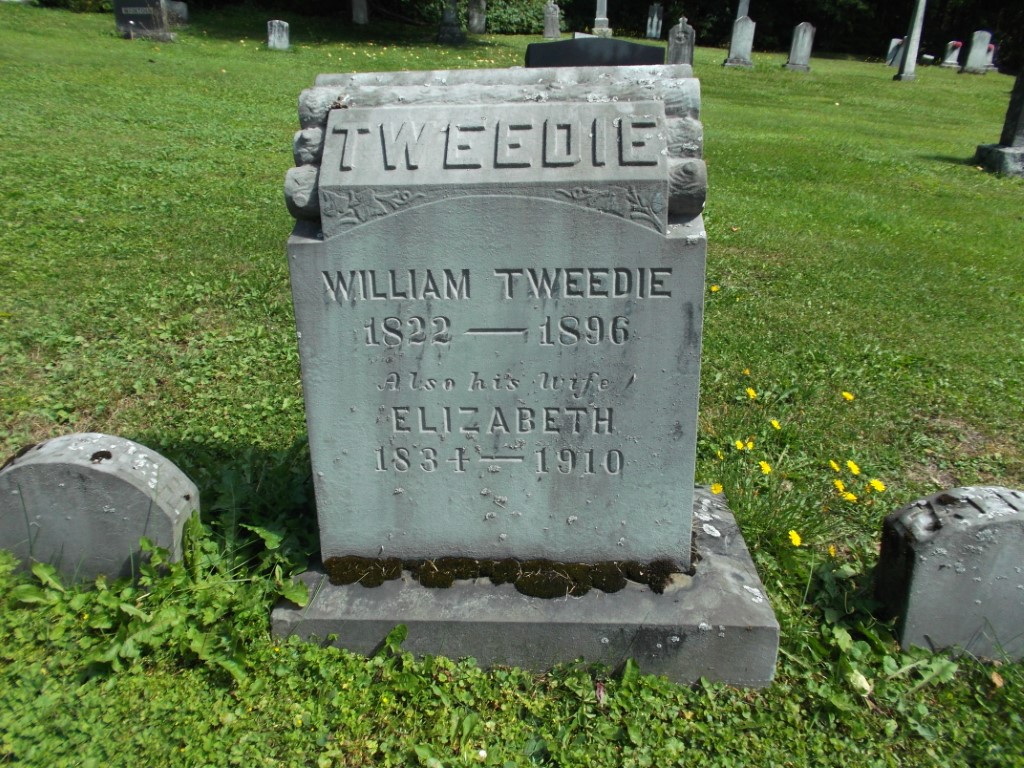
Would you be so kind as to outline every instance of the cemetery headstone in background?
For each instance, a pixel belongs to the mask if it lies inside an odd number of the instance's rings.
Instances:
[[[280,50],[285,51],[289,49],[290,43],[289,24],[281,20],[271,20],[267,22],[267,45],[269,50]]]
[[[688,66],[386,73],[322,76],[301,97],[296,159],[313,161],[289,174],[290,209],[300,217],[288,246],[324,568],[305,574],[315,596],[307,607],[281,606],[273,614],[274,633],[338,637],[338,645],[369,653],[397,623],[408,627],[407,649],[541,669],[580,657],[613,665],[632,655],[644,670],[691,682],[701,677],[751,685],[766,684],[773,673],[779,630],[725,501],[693,486],[706,241],[701,213],[706,192],[697,85]]]
[[[997,69],[997,65],[995,63],[995,58],[997,50],[997,46],[991,43],[987,46],[986,55],[986,68],[989,72]]]
[[[655,3],[650,6],[649,11],[646,33],[647,39],[660,39],[661,35],[663,19],[663,9],[661,3]]]
[[[597,0],[596,5],[595,21],[592,30],[593,34],[598,37],[612,37],[613,31],[609,26],[609,21],[607,15],[607,0]]]
[[[642,65],[663,64],[665,59],[665,49],[660,46],[645,45],[617,39],[588,36],[548,43],[531,43],[526,47],[525,66],[529,68],[562,67],[581,67],[604,66],[608,67]]]
[[[946,46],[940,67],[949,68],[960,68],[959,57],[962,46],[961,41],[949,41]]]
[[[458,12],[458,0],[447,0],[440,23],[437,39],[438,43],[450,45],[460,45],[466,42],[466,35],[461,25]]]
[[[806,72],[810,70],[809,63],[815,31],[815,27],[806,21],[794,27],[790,52],[785,68],[796,71]]]
[[[954,489],[919,500],[885,518],[879,564],[876,570],[876,597],[897,620],[897,631],[902,645],[923,647],[932,650],[956,648],[980,657],[1018,659],[1024,657],[1024,493],[999,487],[971,487]]]
[[[739,0],[737,8],[736,19],[739,19],[749,15],[749,10],[750,0]]]
[[[985,74],[988,70],[988,47],[991,42],[991,32],[980,30],[973,33],[965,62],[960,70],[961,73],[976,74]]]
[[[486,0],[469,0],[468,9],[468,31],[474,34],[484,34],[486,30]]]
[[[118,33],[122,36],[128,38],[149,38],[167,41],[175,39],[173,35],[169,32],[167,8],[164,0],[115,0],[114,5],[115,22]]]
[[[143,555],[139,547],[142,536],[170,551],[173,560],[181,557],[181,540],[186,521],[199,510],[198,488],[173,463],[151,449],[127,439],[98,433],[78,433],[55,438],[23,451],[0,470],[0,547],[14,553],[26,567],[33,562],[53,563],[68,580],[92,580],[101,574],[112,577],[133,576]]]
[[[724,61],[723,66],[730,67],[753,68],[753,63],[751,57],[755,26],[755,22],[745,15],[734,22],[728,58]]]
[[[367,0],[352,0],[352,20],[355,25],[363,26],[369,23],[368,5]]]
[[[669,32],[666,61],[669,64],[677,64],[692,65],[693,61],[695,42],[695,29],[687,23],[686,17],[681,17],[678,24],[672,27]]]
[[[907,35],[904,40],[900,56],[899,70],[893,79],[897,81],[912,81],[916,79],[916,68],[925,13],[926,0],[916,0]]]
[[[545,6],[544,17],[544,29],[543,36],[547,39],[558,39],[561,37],[560,24],[560,10],[558,5],[552,0],[548,0]]]
[[[1011,176],[1024,176],[1024,71],[1016,79],[1011,95],[999,144],[978,146],[975,161],[992,171]]]
[[[886,57],[886,64],[889,66],[898,66],[901,60],[903,50],[904,38],[892,38],[889,47]]]

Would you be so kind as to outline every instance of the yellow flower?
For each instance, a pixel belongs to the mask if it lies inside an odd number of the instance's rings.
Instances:
[[[749,368],[745,368],[742,373],[746,376],[750,376],[751,374],[750,370]]]
[[[791,542],[794,547],[798,547],[802,545],[802,540],[799,534],[796,530],[791,530],[787,533]]]
[[[836,472],[840,472],[840,467],[836,461],[830,459],[829,463],[830,467]]]
[[[770,465],[765,461],[760,461],[759,464],[762,474],[767,475],[771,473],[772,469]]]
[[[751,439],[746,442],[745,448],[747,451],[751,451],[754,447],[754,443]]]
[[[771,419],[770,422],[771,426],[776,430],[781,430],[781,426],[779,421],[776,419]]]
[[[747,387],[745,391],[748,397],[752,400],[757,399],[757,393],[752,387]]]
[[[847,460],[846,465],[852,474],[859,475],[861,470],[857,464],[851,460]]]
[[[717,449],[716,454],[718,459],[720,460],[724,460],[724,455],[722,451]]]
[[[836,548],[834,544],[830,544],[828,548],[828,553],[830,557],[835,558],[837,556],[837,552]]]
[[[717,495],[722,493],[723,489],[722,484],[718,483],[713,483],[710,488],[712,494]]]
[[[843,391],[841,394],[843,398],[847,401],[851,401],[855,399],[855,395],[847,391]]]
[[[742,440],[737,439],[735,442],[735,446],[737,449],[742,451],[744,448],[744,444]]]
[[[840,493],[845,493],[846,489],[844,482],[840,479],[836,479],[832,482],[836,488]]]
[[[877,479],[871,479],[869,482],[869,486],[873,489],[878,492],[885,492],[886,488],[885,484],[881,481]]]
[[[717,292],[720,290],[720,286],[716,284],[710,286],[710,291],[713,293]]]
[[[857,502],[857,496],[851,492],[846,491],[842,495],[843,499],[849,502]]]

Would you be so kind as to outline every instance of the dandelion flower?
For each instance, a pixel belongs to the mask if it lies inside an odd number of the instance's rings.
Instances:
[[[722,451],[717,449],[716,454],[716,455],[719,460],[724,460],[724,455]]]
[[[712,494],[718,495],[722,493],[723,487],[721,483],[713,483],[710,488]]]
[[[744,376],[750,376],[751,374],[750,370],[749,368],[745,368],[742,372]]]
[[[791,530],[787,533],[791,542],[794,547],[800,547],[802,543],[802,540],[799,534],[796,530]]]
[[[830,557],[834,558],[837,556],[837,552],[836,548],[834,544],[830,544],[828,548],[828,553]]]
[[[841,396],[847,401],[852,401],[856,398],[854,394],[847,391],[842,391]]]
[[[851,492],[847,491],[842,494],[843,499],[849,502],[856,502],[858,498],[856,495]]]
[[[851,460],[846,461],[846,465],[850,471],[854,475],[859,475],[861,470],[857,464]]]
[[[781,430],[781,426],[779,421],[776,419],[771,419],[770,422],[771,426],[776,430]]]
[[[845,493],[846,489],[844,482],[840,479],[834,479],[833,483],[835,487],[840,493]]]
[[[746,442],[745,448],[747,451],[751,451],[754,447],[754,443],[751,439]]]
[[[767,461],[760,461],[759,464],[762,474],[768,475],[772,472],[772,468]]]
[[[710,290],[712,293],[716,293],[720,290],[720,286],[716,284],[710,286]]]
[[[752,400],[757,399],[757,393],[752,387],[747,387],[745,391],[748,397]]]
[[[840,467],[836,461],[834,460],[830,460],[829,463],[830,467],[837,473],[841,471]]]
[[[885,485],[882,481],[873,478],[869,482],[869,486],[874,490],[878,492],[883,492],[887,489]]]
[[[735,442],[735,446],[737,449],[742,451],[744,448],[744,444],[742,440],[738,439]]]

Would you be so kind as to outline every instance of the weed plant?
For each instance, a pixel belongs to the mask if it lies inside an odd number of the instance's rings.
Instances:
[[[65,586],[45,564],[24,575],[0,554],[0,764],[55,766],[649,765],[1024,766],[1024,667],[898,648],[868,597],[884,514],[922,494],[959,484],[1024,482],[1022,195],[1024,182],[984,174],[970,162],[975,144],[997,141],[1012,81],[921,67],[915,83],[894,83],[883,64],[814,58],[809,75],[785,71],[785,54],[756,54],[753,71],[723,70],[724,50],[697,49],[711,190],[705,219],[709,240],[698,472],[735,510],[783,628],[777,682],[756,692],[709,684],[685,687],[640,674],[632,663],[617,672],[574,663],[539,676],[514,669],[479,670],[472,660],[415,659],[402,650],[400,627],[371,660],[323,646],[270,638],[268,608],[283,594],[300,603],[308,596],[289,579],[317,549],[301,391],[284,247],[291,224],[281,196],[299,91],[324,71],[518,66],[531,38],[484,36],[457,50],[435,45],[429,31],[378,24],[357,31],[336,21],[275,14],[291,23],[292,51],[265,50],[265,17],[249,8],[198,14],[174,44],[118,40],[111,19],[5,4],[0,5],[0,267],[4,288],[0,295],[0,452],[70,431],[111,431],[153,446],[184,468],[201,486],[204,517],[189,528],[184,562],[170,564],[157,548],[138,581]]]

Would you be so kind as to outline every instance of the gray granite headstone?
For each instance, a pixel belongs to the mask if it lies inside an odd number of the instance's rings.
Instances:
[[[896,81],[912,81],[916,79],[916,67],[925,13],[926,0],[916,0],[907,35],[904,41],[901,52],[898,73],[892,78]]]
[[[483,34],[486,30],[486,0],[469,0],[468,9],[468,31],[474,34]]]
[[[22,452],[0,471],[0,547],[12,551],[27,567],[32,561],[55,564],[66,578],[91,580],[102,574],[113,577],[132,575],[140,561],[139,541],[143,536],[169,551],[174,559],[181,559],[183,525],[200,508],[197,488],[173,463],[151,449],[121,437],[95,433],[78,433],[52,439]]]
[[[289,33],[289,24],[281,20],[271,20],[267,22],[267,45],[269,50],[280,50],[284,51],[288,50],[290,46]]]
[[[961,73],[976,74],[985,74],[988,70],[988,48],[991,42],[992,33],[984,30],[978,30],[973,33],[965,62],[960,70]]]
[[[672,27],[669,32],[666,61],[669,64],[683,64],[692,66],[695,46],[695,29],[687,23],[686,17],[681,17],[678,24]]]
[[[558,5],[552,0],[548,0],[545,6],[544,13],[544,29],[543,36],[547,39],[558,39],[561,37],[560,24],[560,10]]]
[[[749,15],[750,0],[739,0],[737,8],[736,19],[742,18]]]
[[[352,0],[352,18],[353,24],[360,26],[368,25],[369,21],[368,5],[367,0]]]
[[[891,38],[886,57],[886,62],[887,66],[898,66],[901,59],[904,40],[903,38]]]
[[[1010,176],[1024,176],[1024,71],[1015,80],[1001,135],[999,144],[978,146],[975,160],[991,171]]]
[[[663,20],[663,9],[661,3],[655,3],[650,6],[647,24],[646,35],[647,39],[660,39],[661,35]]]
[[[1024,493],[1000,487],[966,487],[939,493],[915,502],[885,518],[875,584],[876,597],[885,607],[887,614],[897,618],[897,631],[902,645],[937,649],[956,648],[980,657],[1018,659],[1024,657]]]
[[[609,26],[609,22],[607,14],[607,0],[596,0],[596,5],[595,18],[592,31],[595,36],[602,37],[611,37],[613,32]]]
[[[440,23],[437,39],[438,43],[450,45],[460,45],[466,42],[466,34],[461,25],[458,12],[458,0],[447,0]]]
[[[804,22],[794,27],[790,52],[785,68],[796,71],[805,72],[810,71],[809,62],[816,28],[808,22]]]
[[[755,22],[745,15],[734,22],[728,58],[723,62],[723,66],[730,67],[753,68],[752,49],[755,27]]]
[[[962,42],[958,41],[949,41],[945,48],[943,58],[940,66],[946,68],[959,68],[960,64],[959,59],[960,53],[962,46]]]
[[[168,30],[168,17],[166,3],[162,0],[115,0],[114,5],[115,24],[118,32],[121,36],[132,39],[137,38],[149,38],[163,40],[172,40],[173,36]]]

